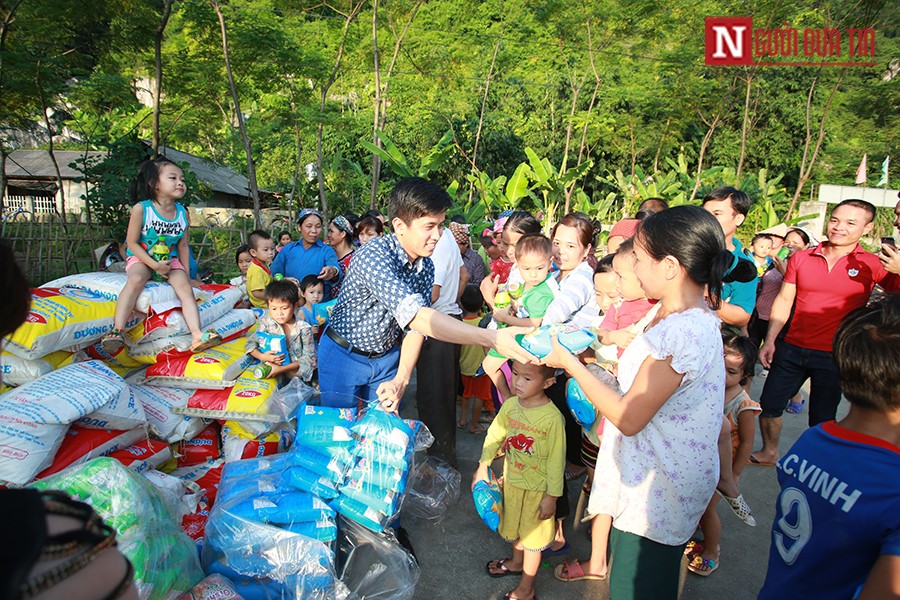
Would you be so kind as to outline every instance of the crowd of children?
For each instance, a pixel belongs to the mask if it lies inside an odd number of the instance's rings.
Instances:
[[[571,378],[599,412],[595,424],[582,432],[581,453],[587,472],[580,504],[591,523],[591,557],[559,564],[553,574],[562,581],[609,579],[613,598],[676,598],[682,555],[692,573],[705,577],[718,570],[723,536],[717,506],[721,498],[748,526],[756,523],[740,492],[739,477],[751,456],[759,405],[748,394],[766,329],[772,286],[779,287],[790,255],[809,246],[811,236],[801,228],[757,233],[745,253],[729,239],[722,199],[734,206],[736,227],[741,221],[737,197],[726,188],[709,195],[710,206],[645,209],[612,227],[606,253],[594,266],[593,285],[601,315],[592,322],[596,341],[585,353],[574,355],[554,338],[552,351],[539,364],[513,361],[494,350],[468,344],[460,351],[459,428],[486,436],[473,483],[488,479],[492,461],[503,456],[503,510],[498,533],[513,545],[512,556],[485,565],[489,576],[519,575],[519,582],[506,598],[525,600],[535,597],[535,580],[542,556],[555,541],[566,476],[566,423],[572,415],[560,411],[548,396],[550,387]],[[251,355],[268,367],[267,376],[316,383],[317,345],[325,318],[318,308],[338,294],[357,247],[385,234],[385,222],[378,212],[361,216],[341,215],[329,220],[329,241],[338,257],[338,275],[325,270],[298,278],[273,275],[272,264],[279,252],[293,243],[290,232],[253,231],[234,255],[239,275],[230,283],[245,286],[247,303],[262,312]],[[479,235],[488,272],[487,284],[459,289],[464,323],[474,328],[538,327],[559,292],[560,247],[541,233],[541,223],[528,213],[507,211]],[[142,167],[128,231],[128,284],[120,297],[115,329],[102,339],[105,350],[119,351],[124,343],[122,329],[140,291],[154,273],[176,287],[196,352],[222,341],[200,329],[196,305],[180,257],[187,254],[187,215],[178,201],[185,193],[183,175],[175,164],[160,158]],[[820,460],[826,446],[842,443],[886,468],[897,468],[897,386],[876,399],[857,381],[848,396],[854,408],[843,423],[810,430],[778,466],[782,482],[796,477],[798,456]],[[779,597],[787,589],[799,589],[788,569],[818,530],[806,531],[796,519],[812,519],[835,509],[819,500],[810,505],[787,488],[780,497],[771,561],[779,566],[770,572],[762,596]],[[747,326],[724,327],[722,307],[732,300],[727,284],[742,280],[736,265],[745,259],[754,265],[760,301]],[[854,591],[866,585],[865,565],[877,564],[896,585],[896,523],[880,554],[891,557],[885,566],[869,547],[865,560],[854,555]],[[854,318],[859,325],[879,318],[896,345],[897,301],[895,297],[881,309]],[[834,356],[842,375],[853,381],[880,368],[846,356]],[[832,474],[863,487],[875,484],[833,466]],[[815,537],[821,548],[804,553],[831,557],[831,540]],[[848,484],[841,500],[850,514],[857,499]],[[282,351],[266,346],[265,338],[274,335],[284,337]],[[891,372],[878,375],[896,383],[898,368],[895,345]],[[853,323],[837,334],[853,349]],[[154,244],[165,237],[167,252],[155,255]],[[887,414],[893,420],[888,428],[875,422]],[[467,226],[454,228],[454,236],[467,235]],[[807,564],[804,577],[819,577]],[[848,528],[850,537],[871,535]],[[884,345],[873,333],[869,343]]]

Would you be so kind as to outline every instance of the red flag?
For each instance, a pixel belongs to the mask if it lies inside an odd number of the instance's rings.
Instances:
[[[857,170],[856,175],[856,179],[855,183],[858,185],[865,185],[867,181],[867,154],[864,154],[863,158]]]

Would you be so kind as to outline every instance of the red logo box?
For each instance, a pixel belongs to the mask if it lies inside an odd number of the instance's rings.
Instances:
[[[705,22],[705,64],[710,65],[720,66],[731,65],[752,65],[752,35],[753,25],[751,17],[706,17]]]

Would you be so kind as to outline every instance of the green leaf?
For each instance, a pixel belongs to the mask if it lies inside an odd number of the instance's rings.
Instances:
[[[522,198],[527,194],[529,184],[531,169],[528,163],[522,161],[518,166],[512,176],[506,184],[505,193],[507,199],[513,206],[517,206]]]
[[[541,186],[547,185],[551,177],[551,169],[546,168],[549,163],[545,164],[530,147],[526,147],[525,152],[534,175],[536,183]]]

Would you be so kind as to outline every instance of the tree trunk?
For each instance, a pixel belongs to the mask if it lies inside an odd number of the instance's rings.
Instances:
[[[659,161],[662,150],[663,145],[667,137],[671,121],[671,115],[667,119],[665,127],[658,146],[657,151],[654,158],[654,164],[653,169],[654,175],[658,173],[658,169]]]
[[[739,184],[742,172],[742,169],[746,154],[746,147],[747,135],[749,127],[749,117],[750,99],[753,76],[748,74],[745,97],[745,103],[743,115],[741,138],[741,143],[739,159],[736,171],[736,182]]]
[[[210,0],[212,6],[216,12],[219,21],[221,32],[224,61],[239,129],[242,137],[246,157],[250,192],[253,203],[254,220],[256,228],[261,228],[260,201],[253,158],[251,141],[247,133],[231,66],[225,20],[219,4],[218,0]]]
[[[156,80],[153,95],[153,112],[152,135],[151,144],[154,152],[158,152],[159,143],[160,105],[163,72],[162,69],[161,48],[164,31],[170,16],[172,7],[174,0],[165,0],[162,17],[160,23],[155,32],[155,74]]]
[[[479,115],[479,120],[474,141],[472,159],[473,171],[477,170],[477,156],[484,119],[487,101],[495,63],[505,27],[505,20],[501,27],[500,35],[498,37],[493,52],[488,74],[487,77]],[[470,186],[468,198],[470,204],[474,193],[474,186]]]
[[[818,136],[811,156],[809,156],[809,149],[812,141],[811,120],[812,101],[819,74],[813,79],[808,96],[806,110],[806,137],[798,182],[791,204],[786,215],[785,220],[791,219],[805,184],[810,178],[816,160],[824,140],[825,130],[825,124],[832,100],[842,81],[847,67],[843,67],[841,72],[829,95],[828,99],[824,107],[819,126]]]
[[[335,80],[339,70],[350,24],[361,9],[366,0],[361,0],[357,4],[352,5],[349,13],[345,15],[345,22],[334,66],[328,80],[322,87],[320,101],[320,117],[317,129],[317,177],[320,201],[323,213],[328,214],[327,200],[325,194],[323,165],[324,160],[323,153],[323,137],[324,125],[323,120],[325,115],[326,101],[328,92]]]
[[[49,144],[48,145],[48,152],[56,174],[59,197],[59,201],[57,211],[61,216],[64,229],[66,228],[66,205],[65,190],[63,185],[63,181],[54,150],[54,132],[50,120],[48,112],[50,108],[48,104],[44,93],[40,75],[41,69],[41,63],[39,60],[36,65],[36,71],[35,82],[42,113],[43,121],[48,133]]]
[[[377,26],[378,0],[373,0],[372,32],[373,42],[373,60],[374,66],[375,88],[373,129],[373,144],[377,147],[381,148],[381,141],[378,133],[380,121],[381,95],[382,91],[381,86],[379,54],[377,35]],[[375,208],[376,200],[381,168],[381,157],[377,154],[373,154],[372,180],[370,194],[370,208]]]
[[[294,174],[289,207],[288,205],[289,216],[292,221],[299,212],[299,199],[297,198],[298,182],[301,175],[302,147],[302,141],[301,130],[299,121],[294,121],[295,134],[296,156]],[[294,210],[294,201],[297,200],[297,211]]]
[[[0,22],[0,107],[4,107],[3,101],[3,76],[5,72],[3,58],[5,55],[5,42],[9,28],[15,17],[15,13],[23,0],[17,0],[7,12],[2,15],[2,22]],[[2,214],[4,208],[6,196],[6,187],[7,179],[5,173],[5,169],[7,153],[5,147],[0,138],[0,214]]]

